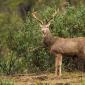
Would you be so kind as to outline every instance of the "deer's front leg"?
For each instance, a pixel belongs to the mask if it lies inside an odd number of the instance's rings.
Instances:
[[[57,54],[55,60],[55,74],[57,77],[61,77],[61,71],[62,59],[62,55],[61,54]]]

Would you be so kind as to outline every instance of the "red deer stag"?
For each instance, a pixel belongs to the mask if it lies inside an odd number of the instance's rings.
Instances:
[[[50,17],[50,21],[49,19],[48,23],[44,24],[46,23],[42,23],[44,22],[37,17],[35,12],[32,13],[33,17],[39,21],[40,23],[41,30],[43,34],[43,41],[44,45],[48,48],[49,52],[53,54],[55,57],[55,73],[57,77],[60,77],[61,75],[61,71],[62,59],[62,55],[75,55],[81,58],[85,59],[85,37],[70,38],[65,38],[57,37],[53,36],[49,29],[50,24],[52,19],[58,12],[59,11],[55,11],[55,14],[54,12],[51,19]]]

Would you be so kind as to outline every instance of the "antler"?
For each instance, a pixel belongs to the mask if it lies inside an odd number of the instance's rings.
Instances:
[[[51,21],[56,15],[59,11],[59,8],[56,10],[55,11],[52,15],[52,17],[48,20],[46,24],[49,26],[51,22]],[[40,22],[40,25],[43,25],[44,24],[42,20],[41,20],[36,16],[36,12],[34,12],[34,9],[32,13],[32,14],[34,18]]]
[[[32,14],[34,18],[40,22],[42,25],[43,23],[43,21],[38,18],[35,14],[37,13],[35,12],[32,13]]]
[[[49,25],[51,21],[55,16],[56,16],[59,11],[59,7],[56,12],[56,9],[55,11],[52,15],[52,16],[47,22]]]

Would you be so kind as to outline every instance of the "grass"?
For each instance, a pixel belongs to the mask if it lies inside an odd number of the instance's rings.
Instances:
[[[82,78],[81,76],[81,72],[63,72],[63,74],[61,78],[62,79],[57,79],[54,74],[55,73],[43,73],[36,75],[38,74],[26,74],[22,75],[21,73],[21,75],[7,76],[1,76],[0,79],[0,85],[59,85],[57,84],[62,85],[66,85],[64,84],[71,85],[85,85],[85,73],[82,74]]]

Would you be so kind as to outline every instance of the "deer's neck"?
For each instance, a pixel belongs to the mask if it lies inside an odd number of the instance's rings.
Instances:
[[[48,30],[44,36],[44,43],[47,48],[49,48],[54,44],[55,40],[55,39],[51,32],[49,31]]]

